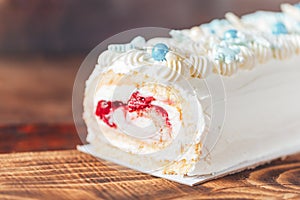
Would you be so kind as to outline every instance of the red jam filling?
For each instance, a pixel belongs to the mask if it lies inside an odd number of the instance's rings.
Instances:
[[[111,101],[101,100],[98,102],[95,114],[105,123],[109,126],[113,128],[117,128],[117,125],[111,121],[111,117],[113,112],[117,109],[121,107],[127,112],[137,112],[138,116],[143,116],[143,112],[147,112],[151,109],[153,109],[165,119],[166,126],[170,128],[171,124],[169,120],[168,114],[166,110],[159,106],[151,104],[153,103],[151,102],[155,100],[155,98],[150,96],[149,97],[145,97],[141,95],[138,91],[137,91],[132,94],[127,103],[124,103],[120,101]]]

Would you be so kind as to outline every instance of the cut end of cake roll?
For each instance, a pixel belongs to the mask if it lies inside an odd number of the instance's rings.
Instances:
[[[123,155],[123,161],[132,168],[136,167],[128,161],[135,158],[141,171],[162,169],[167,173],[186,174],[190,168],[200,156],[198,145],[208,123],[199,100],[200,96],[196,92],[189,80],[194,77],[202,78],[212,71],[212,67],[206,57],[194,54],[187,57],[173,50],[174,46],[164,39],[158,39],[156,43],[143,41],[144,46],[139,48],[131,47],[127,49],[118,45],[113,45],[105,52],[100,55],[95,69],[86,84],[86,88],[84,104],[84,119],[89,129],[88,142],[98,147],[101,152],[101,147],[106,146],[117,152],[111,157]],[[187,159],[182,156],[189,153],[188,161],[178,170],[171,169],[169,165],[177,165],[173,161],[181,162]],[[202,96],[209,95],[203,80],[197,87],[203,87]],[[144,161],[152,164],[143,164],[140,159]],[[197,149],[190,155],[196,145]]]

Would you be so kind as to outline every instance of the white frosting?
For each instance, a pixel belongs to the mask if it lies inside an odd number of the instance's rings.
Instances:
[[[256,58],[254,52],[250,49],[246,47],[241,46],[240,49],[241,52],[240,53],[242,58],[241,63],[239,66],[239,67],[245,69],[249,69],[247,70],[254,68],[254,67],[256,63]]]
[[[170,72],[166,74],[163,78],[168,81],[174,82],[175,81],[183,74],[183,69],[184,71],[183,67],[184,67],[181,61],[179,60],[167,60],[167,66],[170,70]]]
[[[221,74],[219,75],[230,76],[234,74],[237,73],[238,69],[238,67],[237,63],[234,62],[228,63],[216,61],[214,63],[214,67],[213,71],[216,73]]]
[[[285,36],[279,35],[281,36],[274,37],[273,40],[273,56],[277,59],[286,59],[290,57],[295,54],[296,50],[295,46],[290,39]]]
[[[194,27],[193,27],[188,31],[188,35],[193,41],[198,42],[200,39],[201,41],[201,37],[205,36],[204,35],[203,31],[200,27],[196,26]]]
[[[270,48],[258,43],[253,42],[253,43],[250,44],[250,46],[255,56],[256,60],[260,63],[265,63],[269,61],[272,57],[272,50]]]
[[[184,60],[184,61],[186,64],[190,69],[190,74],[192,77],[201,78],[206,78],[208,74],[212,71],[212,66],[211,62],[207,57],[203,56],[198,56],[193,54],[189,56],[190,57]]]
[[[245,164],[249,165],[260,164],[268,159],[275,158],[286,154],[286,152],[293,153],[300,151],[300,124],[299,120],[300,114],[300,96],[299,89],[300,79],[298,78],[300,74],[300,68],[297,66],[300,61],[300,56],[284,60],[273,60],[265,64],[255,67],[253,70],[241,73],[234,77],[230,77],[223,79],[226,90],[227,99],[226,104],[226,118],[222,134],[217,144],[206,159],[200,160],[191,175],[210,174],[222,171],[227,171],[231,167]]]
[[[288,38],[289,42],[290,40],[291,45],[295,46],[293,47],[296,51],[297,55],[298,54],[300,53],[300,36],[298,35],[290,35]]]
[[[245,26],[238,16],[237,17],[234,13],[228,12],[230,13],[227,13],[226,12],[225,17],[229,23],[238,29],[244,29],[245,27]]]
[[[117,59],[120,54],[112,51],[107,50],[100,54],[99,58],[98,59],[98,64],[103,67],[105,66],[109,66],[110,65],[116,60],[117,60]]]
[[[146,64],[149,57],[147,53],[143,51],[137,50],[129,50],[124,56],[123,54],[124,62],[124,63],[127,67],[127,65],[132,66],[138,66],[142,64]]]
[[[226,20],[215,20],[210,23],[184,30],[170,32],[172,38],[154,38],[148,41],[138,38],[125,45],[111,45],[108,51],[103,52],[99,57],[97,66],[87,82],[84,104],[84,118],[87,124],[89,134],[87,139],[97,150],[99,156],[125,165],[143,171],[159,169],[163,172],[168,173],[195,175],[202,175],[225,171],[242,163],[255,164],[256,157],[262,162],[269,158],[275,158],[280,152],[292,147],[300,147],[299,123],[300,99],[299,87],[300,83],[299,56],[295,57],[300,51],[300,39],[298,30],[295,26],[295,19],[298,11],[293,8],[294,15],[288,16],[282,13],[260,12],[245,16],[240,19],[232,13],[226,15]],[[160,135],[145,139],[137,139],[129,136],[121,129],[114,129],[109,127],[94,115],[97,102],[104,99],[126,100],[135,89],[143,94],[153,96],[157,99],[154,104],[160,106],[166,110],[174,127],[171,134],[167,134],[168,129],[162,126],[162,118],[154,113],[140,117],[133,113],[129,114],[132,125],[137,125],[142,127],[149,126],[149,132],[158,127],[162,127]],[[216,145],[205,159],[200,158],[204,151],[213,146],[204,137],[213,135],[214,131],[208,128],[213,118],[225,113],[214,113],[214,109],[221,105],[225,107],[226,113],[225,124],[217,124],[215,132],[219,130],[222,134]],[[222,86],[216,84],[213,88],[206,88],[206,81],[210,79],[219,80],[222,78],[226,95],[219,97],[216,101],[212,101],[211,91]],[[163,61],[155,61],[151,55],[152,47],[158,43],[165,43],[169,49]],[[271,28],[278,20],[282,21],[288,32],[277,33],[272,32]],[[122,126],[131,129],[127,125],[128,119],[120,118]],[[149,156],[140,154],[152,153],[160,150],[162,153]],[[236,36],[234,31],[228,32],[229,36],[223,36],[226,31],[236,29]],[[189,89],[189,84],[194,88],[195,94]],[[171,94],[167,91],[166,86],[171,88]],[[118,87],[121,92],[113,94]],[[106,151],[101,151],[100,146],[105,147]],[[103,130],[103,134],[99,133],[99,127]],[[152,86],[143,86],[150,82]],[[102,72],[98,67],[105,67]],[[120,113],[116,112],[116,120]],[[227,101],[224,105],[218,103]],[[176,105],[172,99],[178,101]],[[295,152],[300,148],[294,148]]]

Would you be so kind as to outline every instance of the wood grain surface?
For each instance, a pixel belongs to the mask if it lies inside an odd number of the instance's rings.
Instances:
[[[74,150],[65,150],[63,151],[53,151],[21,153],[5,154],[0,154],[0,199],[111,199],[300,199],[300,154],[289,157],[283,161],[278,160],[254,170],[250,170],[192,187],[179,184],[131,170],[93,157]]]

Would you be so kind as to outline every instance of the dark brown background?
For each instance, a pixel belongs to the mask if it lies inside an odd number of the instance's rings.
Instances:
[[[232,11],[239,15],[251,12],[260,9],[275,10],[279,10],[279,4],[283,1],[277,0],[187,0],[81,0],[0,0],[0,53],[51,53],[55,54],[74,53],[86,53],[98,43],[113,34],[129,29],[137,27],[150,26],[181,29],[191,27],[200,23],[207,22],[214,18],[220,18],[224,16],[225,12]],[[296,0],[285,1],[286,2],[296,3]]]

